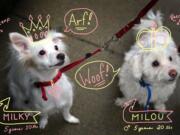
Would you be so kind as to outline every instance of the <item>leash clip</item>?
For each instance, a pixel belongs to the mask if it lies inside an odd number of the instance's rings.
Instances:
[[[116,41],[118,41],[118,37],[117,39],[116,35],[113,35],[107,42],[106,41],[102,47],[104,50],[109,48],[111,42]]]

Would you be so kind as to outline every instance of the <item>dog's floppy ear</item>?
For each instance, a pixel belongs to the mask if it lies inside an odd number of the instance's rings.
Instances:
[[[130,67],[132,71],[132,73],[135,78],[136,79],[140,80],[142,76],[143,72],[142,74],[142,68],[143,64],[142,66],[143,61],[142,63],[142,57],[141,53],[137,53],[130,51],[132,52],[130,52],[126,54],[126,59],[125,57],[126,62],[128,62]]]
[[[11,42],[14,49],[16,49],[18,52],[23,53],[27,53],[29,46],[30,42],[29,44],[29,39],[21,34],[20,34],[16,32],[12,32],[14,33],[10,33],[9,36]]]

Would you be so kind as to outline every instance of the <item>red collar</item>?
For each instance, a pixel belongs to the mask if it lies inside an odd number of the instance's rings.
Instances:
[[[45,101],[49,99],[47,98],[46,94],[45,87],[50,86],[52,86],[61,78],[62,72],[59,70],[57,74],[52,80],[43,82],[35,82],[34,84],[37,88],[41,88],[42,97]]]

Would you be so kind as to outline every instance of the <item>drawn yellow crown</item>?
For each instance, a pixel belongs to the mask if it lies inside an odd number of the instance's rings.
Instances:
[[[23,23],[21,22],[19,22],[19,25],[23,30],[26,35],[26,36],[30,37],[31,36],[34,41],[38,41],[37,40],[45,38],[49,30],[50,23],[49,25],[50,18],[50,15],[47,15],[46,17],[46,21],[45,19],[44,24],[42,20],[42,15],[38,15],[37,19],[38,19],[37,23],[34,22],[33,19],[32,15],[29,15],[30,27],[25,27]]]
[[[159,49],[165,49],[168,45],[171,39],[171,32],[167,27],[163,26],[160,27],[155,29],[156,28],[146,28],[141,30],[137,33],[136,40],[139,47],[145,51],[151,51]],[[150,34],[151,37],[150,40],[149,42],[148,39],[144,36],[147,36],[147,34]]]

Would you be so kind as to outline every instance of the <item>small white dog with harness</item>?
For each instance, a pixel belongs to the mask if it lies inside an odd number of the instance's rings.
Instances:
[[[142,105],[147,107],[147,99],[154,104],[155,109],[166,109],[165,103],[173,92],[176,86],[177,79],[179,75],[180,69],[179,59],[177,50],[176,45],[172,38],[173,37],[169,37],[169,41],[167,43],[167,47],[159,49],[164,43],[167,38],[163,38],[162,36],[169,36],[167,31],[163,30],[159,31],[156,29],[162,27],[162,18],[160,12],[158,12],[155,15],[151,10],[147,15],[147,19],[141,19],[141,23],[135,26],[134,30],[139,31],[144,29],[147,31],[141,34],[140,41],[137,41],[136,42],[129,52],[126,53],[125,57],[125,61],[122,66],[119,75],[119,83],[120,89],[124,96],[124,97],[116,99],[115,104],[123,107],[123,103],[127,101],[132,99],[136,99]],[[138,44],[138,42],[141,42],[145,48],[152,47],[153,43],[157,48],[153,50],[148,51],[141,48]],[[152,38],[152,33],[149,31],[150,29],[156,30],[156,33]]]

